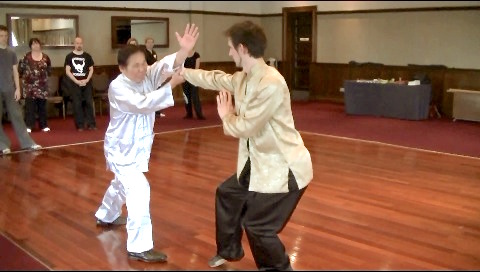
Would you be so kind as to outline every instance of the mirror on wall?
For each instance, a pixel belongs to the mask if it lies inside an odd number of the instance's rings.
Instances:
[[[112,48],[118,48],[125,45],[129,38],[136,38],[141,46],[144,44],[145,38],[150,37],[154,39],[154,47],[159,48],[164,48],[169,47],[169,18],[149,17],[137,17],[113,16],[111,18]]]
[[[29,40],[32,38],[37,38],[42,42],[43,47],[52,48],[58,48],[73,47],[75,38],[78,36],[78,15],[58,15],[36,14],[7,14],[7,25],[10,34],[9,39],[9,45],[13,47],[28,47]]]

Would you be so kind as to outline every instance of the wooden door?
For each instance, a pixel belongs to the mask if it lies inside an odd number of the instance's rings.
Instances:
[[[283,8],[283,58],[285,75],[284,76],[290,89],[293,90],[304,90],[308,91],[310,86],[310,64],[316,61],[316,6],[308,6],[306,7]]]

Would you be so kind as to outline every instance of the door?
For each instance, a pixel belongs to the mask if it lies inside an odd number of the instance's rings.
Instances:
[[[282,52],[285,72],[284,76],[291,91],[298,91],[309,92],[310,82],[310,64],[316,61],[316,6],[308,6],[306,7],[283,8],[283,45]]]

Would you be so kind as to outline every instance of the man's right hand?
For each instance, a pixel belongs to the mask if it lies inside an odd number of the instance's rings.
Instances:
[[[193,49],[195,45],[199,35],[198,31],[198,27],[193,24],[192,25],[188,24],[187,25],[185,29],[184,34],[182,37],[178,32],[175,32],[176,37],[181,49],[188,53],[189,51]]]

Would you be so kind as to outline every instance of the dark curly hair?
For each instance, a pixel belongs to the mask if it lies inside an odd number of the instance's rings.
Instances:
[[[240,43],[247,48],[251,56],[256,58],[263,57],[267,44],[266,36],[262,28],[254,23],[250,21],[246,21],[235,24],[225,31],[225,35],[231,39],[234,48],[237,48]]]

